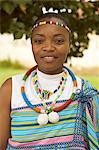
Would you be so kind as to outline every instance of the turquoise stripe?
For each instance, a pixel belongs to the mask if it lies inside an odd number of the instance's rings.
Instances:
[[[38,134],[42,134],[44,132],[48,132],[52,131],[56,132],[54,131],[58,132],[55,130],[64,130],[64,128],[67,130],[69,130],[71,127],[74,131],[75,122],[75,120],[72,124],[68,123],[63,122],[65,123],[63,124],[59,124],[61,125],[57,124],[52,126],[52,125],[48,127],[44,126],[41,128],[35,128],[37,129],[33,128],[31,129],[33,130],[29,130],[27,129],[26,131],[26,128],[22,128],[25,130],[21,130],[20,126],[19,128],[20,132],[18,133],[17,134],[17,130],[13,130],[12,133],[13,134],[14,132],[14,135],[18,135],[29,134],[29,131],[31,135],[31,133]]]
[[[47,138],[55,136],[70,135],[72,135],[74,132],[75,124],[76,120],[75,119],[77,111],[77,104],[71,106],[70,105],[64,110],[60,112],[59,113],[60,119],[61,121],[56,124],[49,124],[45,126],[39,126],[36,121],[39,114],[33,111],[29,111],[29,112],[25,110],[26,111],[18,112],[13,112],[12,114],[12,133],[12,140],[21,141],[30,141],[31,139],[34,140],[38,140],[42,138]],[[13,127],[13,126],[17,126],[15,127]],[[71,110],[72,108],[72,112]],[[29,128],[28,126],[29,124]],[[21,136],[22,134],[22,138]]]
[[[36,134],[34,137],[34,134],[31,134],[31,135],[24,138],[20,136],[18,138],[17,136],[13,137],[13,140],[18,141],[31,141],[35,140],[33,141],[38,140],[45,139],[53,137],[59,137],[67,135],[68,136],[69,135],[73,135],[73,132],[68,131],[67,132],[65,128],[64,130],[56,133],[52,132],[52,131],[47,134],[47,137],[45,133],[41,134],[43,135]]]

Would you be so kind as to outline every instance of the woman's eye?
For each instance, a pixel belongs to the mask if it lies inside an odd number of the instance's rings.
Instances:
[[[62,39],[58,39],[54,41],[56,42],[55,43],[60,45],[64,43],[64,40]]]
[[[42,44],[43,42],[43,40],[39,39],[38,40],[34,40],[34,43],[38,44]]]

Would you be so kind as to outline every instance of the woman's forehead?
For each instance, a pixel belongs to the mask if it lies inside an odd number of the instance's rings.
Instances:
[[[34,29],[32,33],[33,33],[32,36],[33,37],[39,37],[37,36],[42,37],[40,36],[44,37],[48,37],[46,38],[50,37],[54,37],[58,36],[56,37],[60,36],[67,37],[65,38],[69,37],[69,33],[65,28],[55,25],[46,24],[44,25],[38,26],[38,27]]]

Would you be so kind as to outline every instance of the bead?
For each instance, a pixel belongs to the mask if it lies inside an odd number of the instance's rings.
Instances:
[[[42,25],[42,22],[39,22],[39,25]]]
[[[50,21],[50,25],[51,24],[54,22]]]
[[[56,25],[58,25],[58,22],[56,22]]]
[[[45,113],[45,110],[43,109],[41,109],[41,113]]]
[[[46,125],[48,122],[48,115],[46,114],[40,114],[37,119],[38,124],[41,125]]]
[[[57,113],[53,111],[54,112],[49,113],[48,118],[51,123],[55,123],[59,121],[59,117],[58,113]]]

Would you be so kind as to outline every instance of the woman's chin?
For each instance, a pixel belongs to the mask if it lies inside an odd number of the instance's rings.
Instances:
[[[59,68],[56,66],[50,65],[46,65],[46,67],[44,63],[44,66],[40,67],[38,65],[38,69],[42,72],[46,74],[52,74],[50,75],[61,73],[63,69],[63,67]]]

